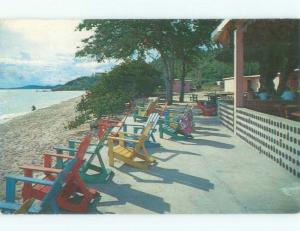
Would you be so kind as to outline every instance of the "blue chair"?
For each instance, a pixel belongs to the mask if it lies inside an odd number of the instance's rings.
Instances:
[[[5,201],[0,201],[0,208],[2,212],[7,213],[12,213],[20,209],[22,205],[16,202],[15,192],[16,194],[16,186],[17,182],[30,183],[39,185],[50,186],[51,188],[45,196],[41,202],[35,201],[31,206],[28,211],[30,213],[41,213],[47,211],[47,209],[50,209],[52,213],[60,213],[60,210],[56,202],[56,198],[58,194],[64,186],[64,182],[77,160],[72,158],[65,166],[63,170],[59,173],[54,181],[45,180],[37,178],[21,176],[9,175],[11,176],[6,176],[6,197]]]

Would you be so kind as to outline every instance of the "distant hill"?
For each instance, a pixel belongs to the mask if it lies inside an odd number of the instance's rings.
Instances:
[[[62,85],[49,86],[33,85],[28,85],[20,87],[8,88],[0,88],[1,89],[50,89],[53,91],[70,91],[83,90],[87,90],[91,87],[96,84],[96,83],[99,79],[101,75],[101,73],[97,73],[91,76],[85,76],[77,78],[66,83]]]
[[[99,80],[100,75],[98,74],[99,75],[89,76],[80,77],[71,81],[70,81],[63,85],[57,86],[52,88],[52,91],[62,91],[81,90],[87,90],[91,87],[96,84],[97,80],[98,82]]]
[[[0,88],[1,89],[52,89],[53,87],[57,87],[55,86],[49,86],[33,85],[27,85],[25,86],[20,87],[6,88]]]

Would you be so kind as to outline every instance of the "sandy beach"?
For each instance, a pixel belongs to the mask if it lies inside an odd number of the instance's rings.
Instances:
[[[17,117],[3,124],[0,124],[0,198],[3,198],[5,190],[5,175],[12,174],[24,174],[18,167],[24,164],[42,164],[42,154],[48,152],[53,152],[53,145],[67,145],[67,140],[73,137],[77,138],[82,137],[83,132],[89,130],[89,125],[85,124],[75,129],[68,130],[63,127],[71,120],[76,116],[75,107],[81,98],[78,97],[49,107],[37,110],[28,114]]]

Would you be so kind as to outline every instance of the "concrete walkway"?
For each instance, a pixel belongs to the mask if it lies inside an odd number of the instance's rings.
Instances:
[[[187,141],[175,141],[157,138],[163,147],[148,150],[157,158],[157,165],[152,167],[147,171],[136,170],[118,161],[113,169],[115,174],[110,182],[96,187],[102,194],[101,202],[97,207],[99,213],[133,214],[166,213],[182,214],[213,213],[294,213],[300,211],[300,181],[296,178],[235,136],[226,128],[221,125],[217,117],[207,117],[195,116],[196,126],[194,133],[194,139]],[[103,155],[107,164],[106,154],[108,149],[104,148]]]

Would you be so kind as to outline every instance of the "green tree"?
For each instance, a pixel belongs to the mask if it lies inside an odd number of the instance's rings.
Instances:
[[[76,54],[76,56],[89,56],[95,58],[99,61],[112,58],[120,60],[141,58],[146,59],[146,57],[158,53],[162,60],[164,65],[163,71],[166,91],[167,101],[172,102],[172,83],[174,72],[174,52],[173,43],[172,26],[169,20],[84,20],[78,27],[79,30],[90,30],[94,32],[89,38],[83,40],[84,45]]]
[[[246,63],[257,63],[259,70],[259,74],[261,75],[260,82],[261,87],[270,91],[274,90],[273,80],[279,71],[281,74],[280,82],[277,93],[281,94],[283,88],[285,87],[288,76],[295,68],[299,67],[299,59],[300,61],[299,52],[299,30],[300,26],[299,24],[300,20],[282,19],[273,19],[267,20],[244,20],[246,28],[244,35],[244,57]],[[227,45],[223,48],[223,54],[219,56],[220,60],[228,62],[232,62],[233,58],[233,54],[232,41]]]
[[[246,59],[250,61],[257,61],[259,64],[261,79],[261,86],[267,89],[273,90],[274,88],[273,80],[279,71],[281,76],[278,92],[280,94],[285,86],[289,75],[295,68],[299,67],[299,50],[299,36],[300,20],[295,20],[285,19],[283,20],[252,20],[248,22],[247,30],[245,33],[245,45]]]
[[[208,50],[212,50],[215,46],[211,39],[211,34],[220,21],[221,20],[179,20],[174,23],[174,34],[176,38],[174,43],[175,47],[175,53],[176,57],[181,64],[181,72],[180,77],[181,81],[181,85],[179,101],[183,103],[184,97],[184,89],[185,79],[190,68],[188,66],[192,66],[197,58],[205,55]]]
[[[109,73],[105,73],[101,75],[100,79],[95,86],[93,86],[81,100],[77,106],[77,110],[81,113],[75,120],[69,123],[69,127],[75,127],[83,122],[92,116],[98,118],[103,116],[116,115],[124,111],[126,103],[130,101],[130,99],[143,96],[150,96],[157,87],[161,84],[160,73],[151,65],[139,60],[135,61],[128,61],[114,67]]]
[[[195,20],[84,20],[78,27],[79,30],[88,30],[93,31],[93,35],[83,40],[84,45],[76,54],[77,57],[88,56],[95,58],[99,61],[111,58],[120,60],[141,58],[145,59],[151,56],[155,56],[161,60],[163,68],[163,72],[166,94],[166,98],[169,103],[172,103],[172,98],[173,94],[172,87],[174,76],[175,62],[176,58],[182,60],[183,66],[183,80],[185,76],[185,64],[189,61],[190,56],[194,55],[197,49],[207,43],[211,31],[212,25],[216,26],[216,20],[208,20],[206,25],[201,25],[207,21]]]

